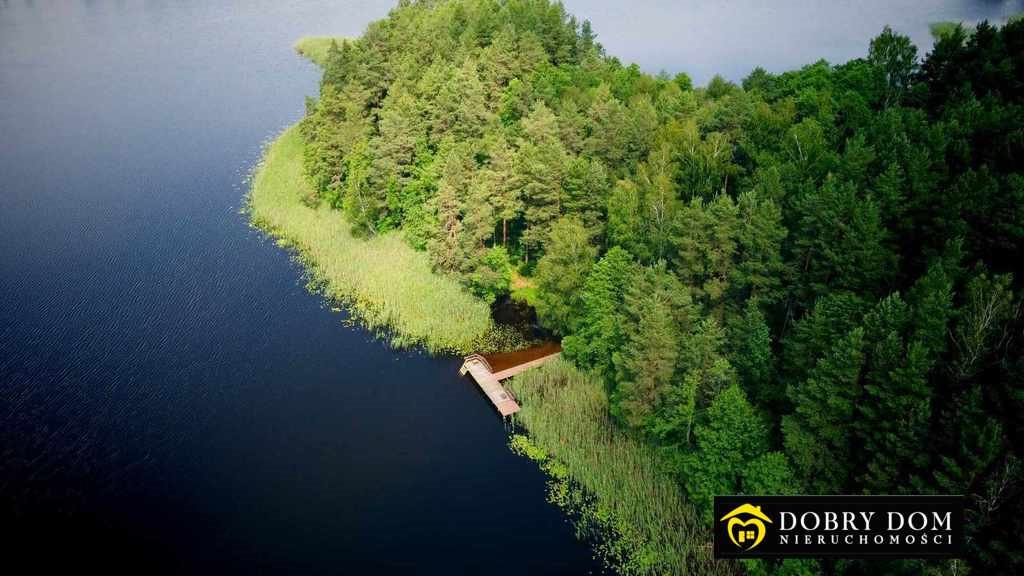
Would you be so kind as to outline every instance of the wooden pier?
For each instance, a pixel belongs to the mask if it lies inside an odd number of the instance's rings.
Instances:
[[[522,362],[506,367],[507,361],[499,364],[503,369],[497,372],[493,370],[490,362],[483,355],[475,354],[466,357],[460,369],[460,375],[470,374],[484,393],[503,417],[519,412],[520,407],[513,396],[501,385],[501,380],[509,378],[557,357],[560,353],[560,347],[554,348],[537,349],[542,355],[528,359],[529,353],[524,357]]]

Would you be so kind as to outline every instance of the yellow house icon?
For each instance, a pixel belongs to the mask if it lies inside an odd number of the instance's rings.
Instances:
[[[762,542],[766,533],[765,522],[772,524],[771,519],[763,513],[760,506],[756,506],[746,503],[734,509],[721,518],[720,522],[728,521],[726,528],[729,538],[736,546],[745,550],[752,549]]]

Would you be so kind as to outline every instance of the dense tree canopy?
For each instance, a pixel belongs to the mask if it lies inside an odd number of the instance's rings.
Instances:
[[[493,299],[508,292],[510,269],[535,278],[539,319],[563,339],[567,357],[601,377],[611,400],[611,415],[625,429],[662,449],[696,506],[706,507],[712,494],[733,492],[968,493],[969,565],[976,570],[1024,570],[1021,450],[1024,412],[1021,283],[1024,259],[1024,21],[945,34],[923,59],[908,38],[887,28],[866,47],[866,57],[835,66],[823,61],[776,76],[757,67],[739,86],[719,77],[696,89],[685,74],[650,76],[605,54],[592,29],[547,0],[405,1],[358,39],[331,48],[320,91],[302,123],[308,172],[320,200],[338,206],[364,235],[399,229],[413,245],[429,252],[438,271],[456,275],[478,294]],[[856,562],[834,567],[857,574]]]

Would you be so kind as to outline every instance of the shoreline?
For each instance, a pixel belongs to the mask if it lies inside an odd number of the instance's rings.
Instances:
[[[305,266],[313,284],[331,301],[342,303],[352,316],[397,348],[422,346],[432,354],[468,354],[483,346],[495,329],[489,307],[464,289],[455,279],[434,274],[426,253],[417,252],[396,234],[387,234],[367,239],[356,238],[340,213],[325,206],[311,207],[304,201],[310,194],[302,169],[303,142],[296,124],[276,137],[267,147],[253,174],[251,185],[245,204],[251,223],[284,247],[292,248]]]
[[[490,346],[496,328],[487,305],[465,291],[456,280],[433,273],[426,254],[414,250],[394,233],[363,240],[352,235],[342,214],[325,206],[311,207],[304,201],[310,194],[302,169],[303,141],[295,124],[278,135],[267,146],[254,172],[245,204],[251,224],[298,257],[310,277],[312,283],[332,304],[339,303],[357,320],[397,348],[423,346],[430,355],[467,354]],[[509,449],[534,461],[549,480],[549,501],[563,510],[576,527],[579,538],[591,541],[595,553],[606,565],[626,574],[642,574],[657,570],[677,571],[686,554],[671,560],[663,539],[630,521],[636,508],[625,507],[608,491],[631,482],[627,474],[595,471],[602,447],[618,454],[620,462],[645,462],[653,470],[659,466],[654,458],[617,433],[605,437],[607,422],[592,410],[575,417],[567,429],[552,423],[562,422],[566,407],[562,401],[545,401],[543,380],[558,374],[580,383],[589,377],[563,360],[552,367],[541,367],[509,380],[511,390],[526,401],[515,423],[528,433],[509,435]],[[656,471],[645,478],[666,489],[672,485]],[[581,432],[589,438],[566,445],[563,434]],[[690,506],[673,489],[666,493],[682,507]],[[599,385],[591,382],[595,391],[604,394]],[[674,524],[671,514],[665,517],[667,524]],[[441,313],[426,313],[437,308]],[[633,457],[623,458],[624,451]]]
[[[733,574],[729,563],[713,560],[710,552],[711,532],[687,500],[656,450],[643,445],[616,428],[608,416],[608,400],[601,382],[564,359],[557,359],[508,380],[506,385],[523,404],[515,417],[516,425],[528,434],[513,433],[510,438],[510,450],[533,460],[548,477],[548,499],[565,511],[576,525],[578,535],[591,541],[596,555],[606,566],[624,575],[659,574]]]
[[[622,574],[719,573],[722,565],[710,559],[706,549],[682,549],[693,534],[693,510],[656,456],[610,426],[603,385],[565,360],[508,379],[509,390],[525,401],[513,421],[520,432],[509,433],[508,449],[533,461],[547,478],[549,502],[559,507],[604,566]],[[245,204],[251,223],[283,247],[294,250],[314,284],[327,299],[343,306],[355,319],[399,349],[422,345],[430,355],[506,352],[512,347],[485,303],[467,292],[457,280],[434,273],[427,255],[412,248],[396,232],[367,239],[355,238],[342,214],[325,206],[310,207],[305,200],[313,196],[302,167],[304,144],[296,122],[268,143],[255,169]],[[299,55],[322,67],[324,54],[333,37],[302,37],[293,46]],[[655,490],[659,506],[647,506],[645,497],[620,491],[639,479],[643,490]],[[560,380],[568,389],[555,395],[545,392],[551,379]],[[449,311],[425,318],[423,307]],[[583,414],[574,409],[580,393],[585,397]],[[404,268],[384,264],[386,258],[399,258]],[[604,465],[602,456],[611,457],[611,469]],[[672,531],[685,527],[685,537]]]

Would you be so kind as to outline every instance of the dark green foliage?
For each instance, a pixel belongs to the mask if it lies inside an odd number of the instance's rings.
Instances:
[[[864,359],[864,329],[856,328],[833,344],[809,372],[805,380],[789,385],[788,394],[794,408],[793,412],[781,418],[786,450],[803,485],[815,493],[843,493],[849,490],[852,463],[851,429],[856,411],[856,403],[862,393],[859,382]]]
[[[1024,258],[1024,22],[947,31],[923,60],[909,39],[887,28],[866,47],[865,57],[835,66],[823,61],[777,75],[756,68],[739,86],[720,77],[695,90],[687,74],[650,76],[605,54],[592,29],[547,0],[405,1],[361,37],[329,48],[319,100],[309,102],[303,126],[305,165],[317,198],[343,210],[357,231],[367,235],[398,229],[415,247],[428,250],[436,269],[460,278],[470,290],[489,301],[508,291],[513,268],[534,279],[539,320],[553,334],[562,337],[566,357],[598,374],[609,392],[608,410],[618,424],[662,454],[701,513],[716,492],[959,492],[970,496],[967,562],[973,570],[1022,571],[1022,456],[1024,413],[1021,292]],[[813,562],[746,564],[751,574],[815,572]],[[948,565],[916,562],[891,569],[942,572]],[[837,572],[871,572],[876,566],[850,563],[827,566]]]
[[[705,514],[710,518],[710,504],[714,495],[740,493],[745,486],[755,489],[767,487],[777,491],[786,491],[785,484],[791,477],[784,455],[777,453],[768,454],[767,428],[738,386],[734,384],[722,390],[714,400],[708,410],[706,424],[699,425],[695,431],[696,449],[684,462],[685,484],[692,499],[705,510]],[[754,471],[762,472],[754,481]]]
[[[799,284],[796,288],[798,301],[809,302],[832,291],[849,291],[854,293],[876,296],[883,291],[896,263],[896,257],[887,245],[888,234],[881,220],[877,204],[871,199],[860,198],[852,184],[829,180],[821,187],[795,202],[796,211],[799,215],[793,241],[794,263],[798,268]]]
[[[579,329],[573,334],[566,336],[563,340],[564,353],[578,365],[594,370],[606,378],[613,377],[612,355],[624,345],[624,324],[625,320],[624,299],[626,290],[637,274],[638,267],[627,252],[619,247],[613,247],[596,264],[586,279],[582,292],[582,310]]]
[[[763,314],[754,300],[749,300],[742,316],[735,319],[729,327],[730,357],[737,371],[741,383],[749,398],[761,406],[774,409],[781,408],[784,390],[776,378],[775,359],[772,347],[772,334]]]

